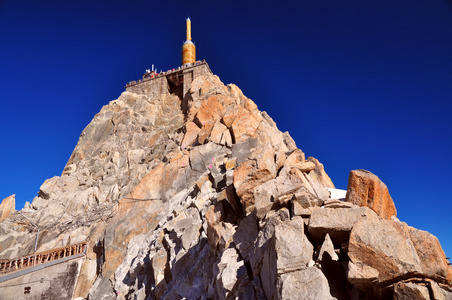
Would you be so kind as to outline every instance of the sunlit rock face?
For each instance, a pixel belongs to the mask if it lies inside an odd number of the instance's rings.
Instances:
[[[81,268],[73,298],[112,299],[387,299],[392,297],[402,299],[408,295],[451,297],[452,272],[437,239],[429,233],[412,228],[396,219],[394,203],[378,178],[370,173],[354,175],[347,197],[349,202],[330,199],[327,188],[335,188],[318,159],[305,156],[288,134],[279,131],[274,121],[234,85],[224,85],[216,75],[206,74],[195,77],[186,95],[150,89],[131,89],[102,108],[83,132],[62,174],[45,181],[35,199],[20,212],[41,228],[36,251],[43,251],[83,241],[89,242],[86,258]],[[0,258],[11,259],[32,253],[36,239],[36,229],[18,213],[9,209],[8,215],[0,224]],[[376,186],[373,199],[361,191]]]
[[[375,175],[368,171],[364,170],[354,170],[350,172],[346,197],[345,201],[353,203],[359,206],[366,206],[370,208],[383,218],[389,220],[397,215],[396,208],[394,203],[385,184]]]

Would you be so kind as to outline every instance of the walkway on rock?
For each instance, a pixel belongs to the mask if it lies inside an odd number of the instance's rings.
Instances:
[[[0,260],[0,283],[15,277],[21,276],[27,273],[70,260],[80,258],[86,254],[87,245],[86,241],[81,243],[67,246],[29,255],[13,260]]]

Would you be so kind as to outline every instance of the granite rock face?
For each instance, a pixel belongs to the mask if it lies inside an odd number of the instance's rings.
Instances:
[[[388,220],[397,215],[395,205],[386,186],[377,176],[366,170],[354,170],[350,172],[349,176],[347,192],[345,201],[350,202],[359,206],[366,206],[370,208],[374,211],[381,217]]]
[[[104,106],[85,129],[62,174],[46,180],[41,187],[36,198],[20,212],[41,229],[37,252],[84,241],[88,241],[88,251],[77,282],[74,298],[106,299],[385,299],[392,297],[396,299],[446,297],[451,294],[452,273],[438,240],[430,234],[413,228],[391,217],[395,215],[395,206],[385,186],[375,175],[353,170],[346,202],[329,199],[327,188],[335,188],[321,163],[298,149],[289,134],[280,132],[271,118],[263,112],[233,84],[225,86],[215,75],[203,75],[194,79],[187,94],[181,98],[170,91],[159,94],[125,92],[117,99]],[[37,229],[17,212],[7,209],[10,213],[0,223],[0,258],[9,259],[32,253]]]
[[[8,197],[4,199],[3,199],[0,205],[0,222],[1,222],[7,218],[11,213],[15,212],[15,195],[12,195]]]

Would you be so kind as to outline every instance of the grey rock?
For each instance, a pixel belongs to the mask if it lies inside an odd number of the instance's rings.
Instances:
[[[63,172],[62,175],[68,175],[68,176],[75,172],[77,168],[76,164],[70,164],[65,167]]]
[[[290,273],[282,274],[278,280],[278,299],[295,299],[318,300],[336,299],[331,296],[327,279],[320,270],[315,267],[311,267],[302,270],[298,270]]]
[[[227,151],[225,147],[210,142],[206,144],[195,147],[190,151],[190,165],[193,170],[203,174],[207,170],[211,169],[213,166],[214,159],[218,159],[218,157],[224,157]]]
[[[302,187],[301,181],[296,177],[289,174],[283,174],[276,178],[266,182],[259,186],[255,188],[254,192],[255,198],[255,206],[258,218],[262,218],[266,214],[275,206],[287,206],[288,202],[293,198],[298,189]]]
[[[297,149],[296,143],[295,142],[287,131],[283,133],[284,142],[287,147],[289,151],[293,151],[293,150]]]
[[[312,245],[304,234],[303,230],[304,226],[302,219],[294,219],[289,222],[285,222],[277,225],[275,228],[275,248],[277,260],[277,268],[278,274],[285,273],[305,268],[312,259],[313,257],[313,247]]]
[[[339,201],[341,200],[335,199],[327,199],[323,204],[325,208],[349,208],[358,207],[353,204],[349,202]]]
[[[322,261],[323,257],[326,254],[324,253],[328,254],[331,259],[331,260],[336,261],[340,259],[335,251],[334,246],[329,235],[330,234],[326,234],[325,239],[320,249],[318,259],[320,261]]]
[[[379,218],[375,212],[365,207],[356,207],[350,208],[323,208],[312,211],[312,213],[309,222],[308,230],[317,242],[323,242],[326,234],[329,234],[333,242],[340,243],[347,241],[351,230],[354,224],[358,221],[362,219],[377,220],[378,222]]]
[[[112,300],[116,299],[116,295],[115,294],[111,283],[109,279],[99,276],[94,283],[90,291],[88,299],[103,300]]]
[[[41,198],[45,199],[49,199],[53,189],[60,177],[59,176],[55,176],[51,178],[46,180],[41,186],[38,194]]]
[[[258,146],[258,142],[257,139],[251,138],[243,142],[234,144],[232,147],[232,157],[238,158],[237,159],[237,165],[239,165],[248,159],[251,154],[256,148]]]
[[[248,277],[246,268],[242,259],[241,261],[237,252],[234,248],[227,248],[221,255],[220,261],[217,265],[218,271],[216,277],[216,288],[219,299],[231,299],[231,294],[235,293],[239,286],[243,281],[248,281],[247,278]]]
[[[212,278],[211,257],[210,249],[208,244],[204,242],[204,247],[197,254],[195,260],[186,260],[186,267],[183,273],[179,273],[179,276],[175,277],[168,286],[168,290],[162,295],[161,299],[177,299],[173,297],[176,294],[187,299],[199,299],[206,291],[206,287]]]
[[[302,208],[319,207],[323,204],[324,201],[315,196],[308,191],[303,187],[301,190],[294,194],[294,202],[297,202]]]
[[[255,213],[251,213],[241,220],[233,236],[233,241],[237,248],[243,258],[248,259],[250,255],[253,251],[253,247],[258,235],[259,230],[257,224],[257,218]]]
[[[329,197],[329,193],[326,189],[326,186],[325,186],[316,178],[315,173],[311,174],[312,172],[306,174],[306,178],[309,183],[313,189],[317,197],[321,199],[322,200],[327,200]]]
[[[351,283],[364,288],[372,287],[376,287],[375,281],[382,282],[403,276],[409,274],[421,274],[421,262],[416,252],[414,245],[407,237],[402,223],[384,220],[369,220],[363,219],[355,223],[351,232],[348,249],[349,263],[349,273],[348,278]]]

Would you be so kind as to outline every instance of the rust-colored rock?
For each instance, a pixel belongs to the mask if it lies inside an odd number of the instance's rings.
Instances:
[[[205,122],[200,131],[198,135],[198,143],[200,144],[204,144],[209,141],[209,138],[211,134],[214,124],[215,120],[210,120],[206,122]]]
[[[421,264],[422,273],[429,278],[433,278],[438,281],[452,285],[452,267],[449,266],[444,252],[437,238],[429,232],[417,229],[412,227],[408,227],[409,238],[410,238],[415,248]]]
[[[182,141],[182,148],[184,149],[192,145],[197,139],[197,137],[201,129],[193,122],[187,122],[185,126],[186,128],[186,132],[184,137]]]
[[[247,214],[251,212],[254,208],[254,188],[263,183],[273,178],[273,176],[269,170],[265,169],[257,169],[256,163],[251,160],[247,160],[234,170],[233,179],[233,183],[237,194],[241,200],[243,206]]]
[[[272,147],[271,146],[267,144],[268,145],[263,145],[263,147],[259,148],[255,151],[259,154],[255,159],[257,160],[257,164],[258,168],[263,170],[265,169],[269,171],[273,176],[274,177],[276,177],[277,173],[277,166],[275,162],[275,158],[276,154]]]
[[[214,96],[210,96],[207,100],[202,103],[200,108],[198,112],[195,117],[195,122],[200,126],[202,126],[208,123],[213,121],[218,118],[221,118],[223,110],[223,107],[219,100],[220,96],[212,95]]]
[[[222,119],[223,124],[228,127],[231,127],[238,115],[243,115],[247,114],[247,110],[243,107],[240,105],[236,105],[231,109],[227,111],[224,115]]]
[[[217,144],[220,144],[224,132],[228,130],[226,126],[221,123],[220,121],[216,121],[211,131],[211,141]]]
[[[232,128],[233,136],[235,143],[239,143],[245,141],[250,138],[254,137],[259,126],[260,121],[255,118],[248,110],[242,108],[237,114],[231,126]]]
[[[134,236],[145,233],[156,227],[159,221],[158,215],[167,212],[167,200],[182,190],[180,185],[189,185],[196,184],[190,175],[192,171],[188,168],[175,168],[170,164],[161,163],[144,176],[136,187],[124,198],[119,201],[118,209],[114,217],[110,221],[106,229],[105,244],[105,255],[109,257],[103,269],[103,276],[110,279],[113,275],[115,270],[122,262],[127,245]],[[186,160],[184,155],[177,162]]]
[[[350,172],[349,176],[347,192],[345,201],[350,202],[359,206],[367,206],[373,210],[381,217],[389,220],[393,216],[397,216],[396,208],[387,188],[387,187],[377,176],[370,172],[365,170],[354,170]]]
[[[182,152],[172,153],[172,155],[169,155],[170,167],[173,169],[185,168],[189,166],[189,158],[188,151],[184,151]]]
[[[0,205],[0,222],[1,222],[7,218],[11,213],[15,211],[15,194],[12,195],[4,199],[3,200]]]

